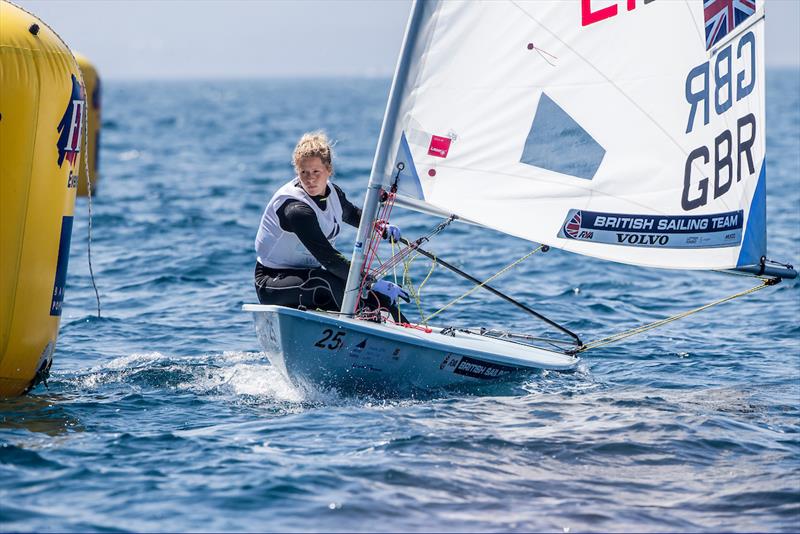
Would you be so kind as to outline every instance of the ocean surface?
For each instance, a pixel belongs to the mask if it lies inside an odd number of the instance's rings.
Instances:
[[[625,341],[586,353],[575,374],[542,373],[488,389],[433,391],[402,398],[343,396],[334,391],[296,389],[271,367],[256,339],[251,316],[240,310],[243,303],[254,302],[252,244],[262,210],[274,190],[292,176],[291,151],[301,132],[323,127],[336,141],[336,180],[356,203],[361,203],[383,114],[389,80],[352,80],[137,82],[108,81],[104,86],[100,182],[93,204],[92,262],[103,309],[99,319],[87,261],[88,202],[78,199],[60,335],[50,380],[25,397],[0,403],[0,531],[798,531],[800,517],[800,283],[792,280]],[[753,279],[717,274],[646,270],[552,251],[533,256],[493,284],[592,340],[689,309],[755,285]],[[770,257],[800,265],[800,71],[771,71],[768,83],[768,233]],[[528,243],[474,227],[453,224],[427,248],[483,279],[532,249]],[[539,331],[526,315],[488,293],[477,292],[441,315],[438,324]],[[469,284],[439,268],[422,296],[429,313],[468,289]],[[410,238],[424,233],[437,221],[397,209],[395,220]],[[339,249],[349,251],[355,230],[346,230]],[[419,260],[417,282],[428,270]]]

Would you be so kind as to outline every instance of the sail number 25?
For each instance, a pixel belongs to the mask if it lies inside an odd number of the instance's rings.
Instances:
[[[347,332],[341,331],[335,333],[330,329],[323,329],[323,337],[317,341],[313,346],[331,350],[335,350],[341,347],[343,343],[343,338]]]
[[[740,37],[737,42],[721,49],[712,59],[692,68],[687,75],[685,83],[685,95],[689,108],[688,121],[685,134],[690,134],[696,127],[701,115],[698,111],[702,108],[702,127],[709,124],[711,109],[719,116],[723,115],[737,103],[750,95],[756,86],[756,40],[753,32],[749,31]],[[742,171],[745,164],[749,176],[756,172],[753,154],[753,148],[761,134],[757,135],[755,114],[748,113],[735,120],[736,126],[721,132],[714,138],[713,146],[700,146],[690,152],[685,163],[683,188],[681,206],[685,212],[707,205],[710,191],[715,199],[726,193],[732,186],[735,173],[737,183],[742,180]],[[713,183],[709,184],[711,171],[713,167]],[[726,119],[725,124],[733,124],[734,120]]]

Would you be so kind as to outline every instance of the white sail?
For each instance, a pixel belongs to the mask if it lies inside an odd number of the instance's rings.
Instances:
[[[757,263],[766,250],[765,213],[765,118],[764,24],[762,0],[620,0],[446,1],[423,2],[407,36],[408,66],[398,70],[395,87],[401,87],[394,113],[387,113],[384,126],[389,153],[384,169],[377,169],[386,186],[395,178],[400,161],[399,195],[417,199],[419,203],[525,239],[600,258],[645,266],[692,269],[724,269]]]

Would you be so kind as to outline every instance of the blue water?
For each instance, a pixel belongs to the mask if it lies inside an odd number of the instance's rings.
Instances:
[[[87,200],[78,199],[61,330],[49,387],[0,405],[0,531],[14,531],[794,531],[800,524],[800,283],[790,281],[635,338],[588,353],[576,374],[542,374],[488,390],[438,392],[401,399],[341,396],[331,391],[297,391],[270,366],[257,343],[251,317],[240,311],[241,304],[254,301],[252,242],[263,206],[273,191],[289,177],[292,145],[303,131],[323,127],[337,140],[336,179],[357,203],[362,199],[385,104],[388,80],[109,82],[105,85],[100,184],[93,206],[93,265],[102,299],[102,318],[97,319],[87,260]],[[751,279],[723,275],[645,270],[552,251],[528,260],[494,284],[572,328],[590,340],[688,309],[754,285]],[[768,99],[769,190],[768,207],[770,256],[800,264],[800,72],[770,72]],[[453,225],[429,248],[481,278],[530,250],[527,243],[473,227]],[[539,331],[524,314],[490,295],[478,292],[444,314],[438,323]],[[470,286],[439,269],[423,295],[429,313]],[[425,232],[434,220],[396,210],[398,223],[410,237]]]

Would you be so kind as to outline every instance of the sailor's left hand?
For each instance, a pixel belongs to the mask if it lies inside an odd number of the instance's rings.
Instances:
[[[384,239],[396,242],[400,242],[401,236],[402,236],[401,231],[396,225],[387,224],[384,228],[382,237]]]

